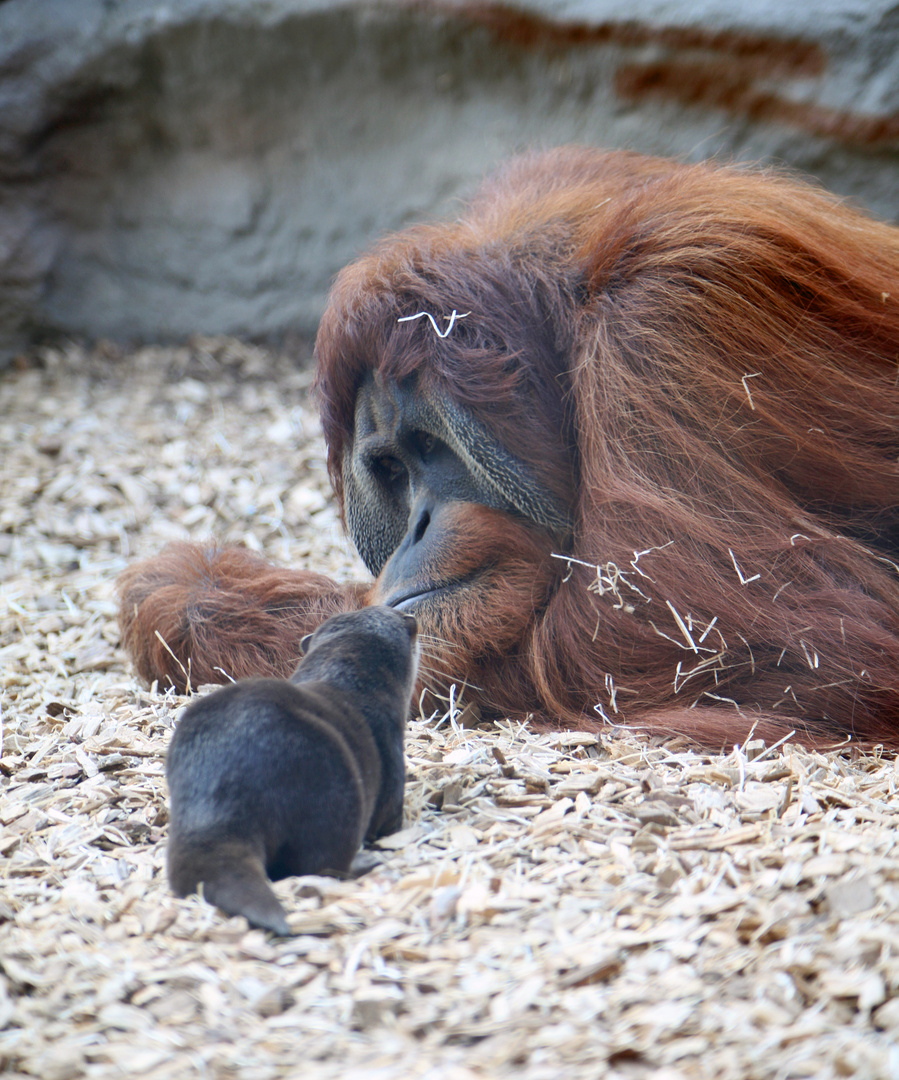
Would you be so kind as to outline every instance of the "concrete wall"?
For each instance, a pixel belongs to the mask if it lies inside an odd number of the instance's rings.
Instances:
[[[262,335],[313,330],[334,272],[382,233],[431,215],[447,215],[490,166],[516,149],[575,141],[697,158],[714,155],[788,163],[888,218],[899,217],[899,9],[894,0],[631,0],[523,0],[507,5],[470,2],[368,3],[348,0],[0,0],[0,355],[7,357],[37,338],[52,333],[163,341],[199,331]]]

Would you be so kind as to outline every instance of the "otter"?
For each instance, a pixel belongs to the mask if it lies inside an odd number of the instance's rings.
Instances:
[[[300,642],[301,660],[291,679],[249,678],[224,687],[186,707],[168,750],[166,769],[172,807],[166,872],[175,895],[186,896],[202,885],[204,897],[229,915],[244,915],[251,924],[284,936],[290,933],[285,913],[268,882],[296,874],[346,874],[361,844],[401,828],[405,779],[404,732],[417,672],[419,649],[415,617],[386,607],[372,607],[332,617]]]

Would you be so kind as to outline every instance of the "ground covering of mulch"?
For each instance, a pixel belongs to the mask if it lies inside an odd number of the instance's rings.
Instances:
[[[223,915],[197,897],[176,900],[165,886],[165,750],[185,699],[138,683],[119,648],[113,581],[124,566],[173,538],[219,537],[343,578],[361,572],[343,537],[329,494],[307,360],[225,340],[197,340],[179,348],[45,348],[0,375],[0,1075],[58,1080],[86,1077],[396,1080],[615,1078],[899,1077],[899,888],[897,768],[888,756],[764,746],[745,731],[723,755],[618,730],[541,734],[513,722],[477,726],[456,700],[409,725],[405,827],[376,848],[379,865],[357,881],[297,877],[275,885],[296,935],[280,940]]]

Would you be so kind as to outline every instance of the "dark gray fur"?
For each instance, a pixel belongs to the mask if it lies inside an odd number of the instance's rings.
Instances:
[[[171,817],[167,863],[169,881],[175,894],[185,897],[202,883],[205,898],[228,914],[243,914],[254,925],[288,935],[285,913],[267,881],[297,874],[347,873],[361,843],[398,830],[402,824],[404,785],[404,730],[417,670],[416,620],[382,606],[331,617],[309,637],[307,652],[290,681],[265,678],[246,679],[211,693],[186,708],[170,745],[167,762]]]

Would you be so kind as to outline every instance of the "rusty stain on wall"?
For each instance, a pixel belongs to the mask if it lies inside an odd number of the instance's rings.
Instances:
[[[453,2],[449,0],[419,0],[409,6],[450,16],[487,29],[501,45],[551,54],[578,48],[612,47],[629,55],[617,69],[614,82],[615,92],[623,100],[634,102],[655,98],[690,107],[715,108],[752,122],[780,123],[839,142],[876,149],[899,146],[899,114],[873,114],[834,109],[793,98],[788,91],[794,81],[818,79],[827,71],[827,54],[818,43],[795,39],[784,39],[734,31],[654,26],[630,21],[611,23],[555,22],[501,3]]]
[[[759,79],[756,72],[748,71],[732,57],[709,57],[689,60],[675,59],[650,63],[623,64],[616,72],[615,89],[622,98],[634,101],[652,97],[676,101],[684,105],[718,108],[750,121],[785,124],[799,128],[810,134],[846,143],[873,148],[899,146],[899,116],[868,114],[832,109],[812,103],[791,100],[778,93],[774,86]]]
[[[625,47],[660,46],[675,50],[704,49],[755,62],[759,70],[769,74],[780,72],[815,76],[823,72],[827,58],[818,44],[794,39],[776,39],[731,31],[715,31],[699,27],[657,27],[631,21],[597,24],[552,22],[539,16],[518,10],[504,4],[482,3],[447,3],[439,1],[425,5],[431,9],[440,8],[488,28],[498,40],[526,49],[556,50],[587,46],[614,45]]]

